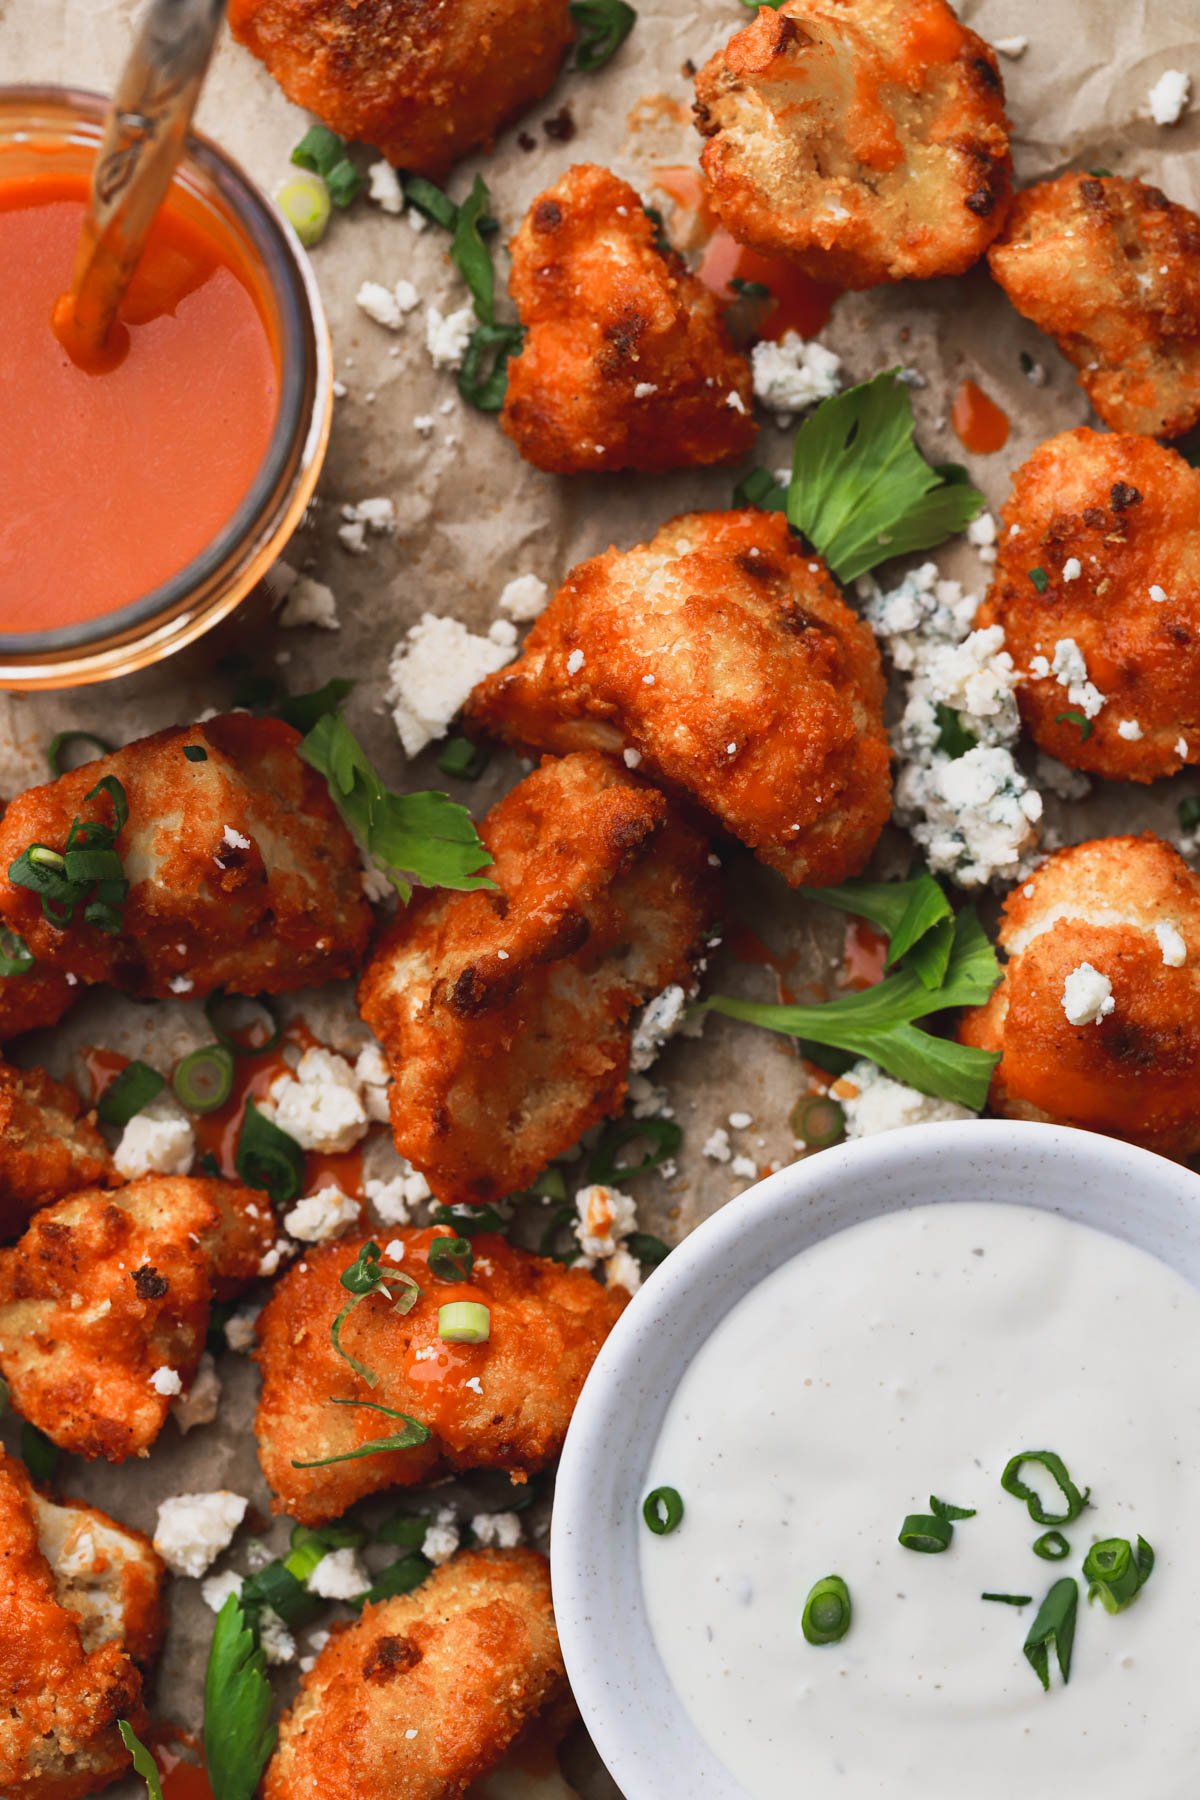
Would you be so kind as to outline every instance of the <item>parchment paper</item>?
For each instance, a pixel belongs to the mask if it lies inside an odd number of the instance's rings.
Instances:
[[[676,510],[728,504],[728,471],[659,477],[553,479],[525,465],[491,419],[470,411],[423,350],[423,305],[465,303],[439,230],[420,233],[364,202],[335,223],[313,256],[332,329],[341,397],[317,513],[288,553],[337,592],[341,632],[280,631],[254,602],[224,631],[146,675],[88,690],[0,698],[0,794],[44,779],[44,744],[69,724],[128,739],[230,702],[228,677],[213,669],[218,656],[240,647],[298,691],[340,674],[358,678],[348,717],[393,786],[443,785],[429,753],[407,768],[383,703],[389,648],[427,608],[486,629],[505,581],[530,570],[554,587],[573,562],[610,544],[642,541]],[[1151,123],[1145,96],[1161,72],[1182,67],[1200,84],[1200,25],[1193,0],[962,0],[961,15],[992,41],[1027,34],[1030,46],[1018,61],[1002,57],[1020,181],[1095,164],[1158,181],[1179,202],[1200,204],[1200,108],[1171,130]],[[842,299],[823,337],[845,360],[850,381],[902,361],[926,380],[914,396],[921,440],[931,459],[965,460],[994,507],[1006,497],[1009,473],[1042,438],[1089,416],[1070,368],[979,271],[961,281],[918,284]],[[688,124],[688,60],[697,65],[750,16],[733,0],[655,0],[612,65],[598,76],[568,75],[521,124],[537,146],[522,150],[514,127],[482,163],[507,237],[531,198],[573,160],[607,162],[648,196],[654,166],[695,162],[700,142]],[[686,1135],[677,1180],[643,1177],[638,1188],[644,1225],[672,1240],[746,1184],[700,1154],[705,1138],[735,1110],[752,1114],[753,1127],[729,1135],[764,1170],[795,1155],[786,1117],[803,1084],[788,1043],[714,1018],[699,1041],[676,1040],[656,1068]],[[248,1495],[265,1521],[268,1500],[248,1430],[258,1377],[245,1357],[221,1357],[225,1393],[218,1421],[183,1439],[171,1423],[147,1462],[115,1469],[64,1459],[59,1485],[150,1531],[163,1495],[224,1485]],[[123,56],[136,0],[0,0],[0,81],[60,81],[107,91]],[[216,61],[199,118],[269,191],[286,172],[289,152],[308,122],[249,55],[227,41]],[[745,855],[726,858],[728,919],[746,922],[791,964],[792,984],[831,983],[841,959],[842,926],[814,913]],[[22,1046],[22,1057],[70,1074],[79,1045],[100,1042],[161,1064],[207,1035],[198,1006],[139,1007],[96,993],[48,1040]],[[193,1581],[172,1583],[170,1632],[157,1683],[158,1712],[191,1728],[200,1723],[203,1659],[212,1622]],[[1066,810],[1049,799],[1050,844],[1133,827],[1170,832],[1185,780],[1148,789],[1099,784],[1089,800]],[[950,398],[964,376],[974,377],[1010,414],[1014,430],[1002,454],[967,459],[946,424]],[[353,558],[336,541],[342,503],[379,495],[393,499],[401,529]],[[368,321],[353,303],[361,280],[413,281],[424,303],[397,336]],[[303,994],[295,1006],[334,1045],[360,1035],[348,990]],[[712,959],[712,986],[774,998],[771,972],[734,963],[726,950]],[[514,759],[502,754],[464,797],[480,814],[519,774]],[[588,1800],[617,1794],[584,1744],[567,1759]],[[982,595],[989,571],[962,544],[941,554],[942,568]],[[770,468],[787,461],[789,439],[768,424],[755,459]],[[566,103],[578,132],[569,145],[548,138],[541,125]],[[1031,387],[1019,364],[1022,349],[1047,368],[1046,386]],[[904,856],[898,833],[881,850],[881,871]],[[438,422],[431,439],[417,434],[413,419],[431,412]],[[244,1530],[226,1564],[246,1568]],[[450,186],[464,192],[476,164],[466,164]],[[284,1527],[259,1532],[278,1550]],[[141,1791],[131,1782],[111,1791],[122,1800]]]

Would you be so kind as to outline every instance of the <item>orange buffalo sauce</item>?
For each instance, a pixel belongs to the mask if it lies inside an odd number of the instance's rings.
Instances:
[[[951,419],[952,427],[965,449],[974,454],[991,454],[1003,448],[1009,436],[1010,424],[1007,414],[973,381],[965,380],[960,386],[953,401]]]
[[[136,601],[192,562],[232,519],[264,461],[278,411],[280,381],[275,347],[240,252],[171,204],[163,208],[121,311],[110,365],[91,373],[76,364],[54,335],[53,311],[69,285],[88,191],[85,175],[55,171],[6,181],[0,174],[0,634],[41,631],[90,620]]]

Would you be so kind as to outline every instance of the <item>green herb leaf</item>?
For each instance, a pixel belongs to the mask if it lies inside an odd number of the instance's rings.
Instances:
[[[855,879],[832,888],[800,888],[805,897],[868,920],[882,930],[889,940],[886,966],[893,966],[906,957],[926,987],[938,988],[945,977],[953,943],[953,911],[942,887],[929,873],[923,873],[906,881],[878,883]]]
[[[386,789],[339,712],[322,716],[298,746],[300,756],[326,778],[333,801],[362,848],[384,869],[405,902],[411,897],[413,883],[464,890],[494,887],[494,883],[476,872],[492,863],[467,811],[443,794],[430,792],[401,795]]]
[[[478,410],[489,413],[501,410],[507,389],[507,365],[510,357],[520,352],[524,339],[524,327],[515,323],[480,323],[473,331],[457,375],[458,389],[463,398]]]
[[[1044,593],[1049,585],[1049,577],[1046,570],[1041,567],[1035,567],[1028,572],[1030,580],[1039,594]]]
[[[953,1535],[953,1525],[949,1520],[935,1513],[925,1515],[913,1514],[906,1516],[898,1534],[899,1544],[908,1550],[924,1554],[935,1554],[944,1552],[950,1545]]]
[[[635,1259],[649,1267],[655,1267],[664,1262],[671,1252],[671,1247],[655,1236],[642,1232],[630,1232],[624,1240],[624,1246]]]
[[[461,1237],[438,1236],[431,1241],[427,1253],[427,1259],[431,1272],[437,1279],[448,1282],[464,1282],[470,1279],[473,1267],[473,1254],[468,1240]]]
[[[1016,1607],[1021,1607],[1031,1603],[1033,1596],[987,1592],[983,1592],[980,1597],[984,1601],[994,1602]]]
[[[426,217],[448,231],[454,231],[459,208],[442,189],[425,177],[409,175],[403,181],[405,200]]]
[[[363,1246],[354,1260],[343,1272],[340,1278],[341,1283],[354,1297],[340,1309],[331,1326],[331,1342],[333,1348],[370,1387],[377,1386],[379,1375],[353,1356],[342,1344],[341,1333],[346,1319],[361,1302],[377,1292],[382,1293],[391,1303],[391,1310],[402,1315],[412,1309],[421,1294],[421,1288],[411,1275],[381,1261],[382,1252],[378,1243],[371,1239]],[[393,1296],[386,1282],[399,1283],[399,1295]]]
[[[682,1130],[674,1121],[662,1118],[635,1119],[628,1118],[608,1128],[591,1154],[587,1167],[587,1183],[614,1186],[660,1165],[675,1156],[682,1142]],[[619,1152],[628,1145],[645,1142],[649,1147],[637,1162],[620,1161]]]
[[[253,1800],[261,1774],[274,1749],[277,1733],[269,1721],[273,1695],[265,1672],[265,1658],[236,1593],[227,1597],[215,1623],[205,1678],[203,1738],[206,1767],[215,1800]]]
[[[21,936],[7,927],[0,926],[0,976],[10,978],[24,975],[35,965],[36,959]]]
[[[852,1606],[847,1584],[840,1576],[832,1575],[815,1583],[806,1598],[801,1621],[803,1635],[809,1644],[820,1646],[841,1641],[849,1631],[852,1620]]]
[[[339,135],[320,124],[315,124],[305,134],[292,151],[290,159],[293,165],[312,171],[327,179],[330,173],[344,158],[345,142]]]
[[[488,215],[490,196],[484,179],[477,174],[467,199],[459,204],[454,223],[450,256],[471,293],[476,315],[481,324],[493,326],[495,277],[490,250],[479,233],[479,221]]]
[[[635,10],[623,0],[570,0],[569,13],[578,30],[573,65],[579,71],[593,73],[606,65],[631,32],[637,17]]]
[[[764,511],[777,512],[787,512],[787,492],[769,471],[759,467],[751,470],[735,485],[732,496],[732,506],[737,507],[752,506]]]
[[[1069,1524],[1079,1517],[1088,1505],[1090,1489],[1079,1490],[1070,1476],[1062,1460],[1056,1453],[1043,1450],[1028,1450],[1011,1457],[1001,1476],[1001,1485],[1004,1491],[1026,1503],[1031,1518],[1038,1524],[1054,1526]],[[1056,1512],[1047,1510],[1036,1490],[1021,1479],[1021,1469],[1026,1462],[1039,1465],[1050,1475],[1062,1494],[1063,1510]]]
[[[947,480],[926,462],[913,441],[914,422],[909,391],[895,368],[821,403],[796,433],[787,503],[788,521],[805,535],[841,582],[848,582],[890,558],[932,547],[964,529],[984,505],[984,496],[967,483]]]
[[[1083,1563],[1083,1577],[1089,1582],[1088,1595],[1089,1602],[1099,1597],[1107,1613],[1114,1614],[1126,1609],[1133,1601],[1152,1573],[1155,1562],[1154,1551],[1144,1538],[1138,1536],[1136,1552],[1127,1539],[1115,1538],[1093,1544]]]
[[[942,1501],[931,1494],[929,1502],[931,1513],[945,1521],[956,1522],[976,1517],[977,1513],[976,1509],[967,1509]]]
[[[20,1454],[32,1481],[39,1486],[53,1481],[60,1458],[59,1448],[49,1438],[28,1421],[23,1421],[20,1434]]]
[[[303,1190],[305,1171],[304,1151],[296,1141],[260,1112],[255,1101],[251,1098],[247,1103],[236,1148],[235,1161],[238,1175],[246,1185],[266,1190],[274,1204],[283,1204],[298,1197]]]
[[[432,1571],[433,1564],[421,1554],[413,1553],[397,1559],[381,1572],[366,1592],[349,1603],[355,1609],[412,1591],[421,1585]],[[423,1529],[421,1542],[425,1538]]]
[[[142,1743],[127,1720],[119,1719],[117,1723],[120,1736],[125,1747],[131,1754],[134,1771],[145,1781],[148,1800],[163,1800],[162,1790],[158,1767],[151,1753]]]
[[[352,691],[356,684],[352,679],[333,678],[317,690],[294,695],[286,695],[279,699],[275,707],[276,716],[303,734],[309,733],[320,719],[337,712],[342,702]]]
[[[321,1467],[350,1460],[355,1460],[379,1453],[399,1450],[417,1446],[427,1441],[431,1434],[429,1427],[419,1420],[407,1414],[368,1400],[334,1399],[329,1404],[367,1407],[391,1418],[405,1421],[403,1429],[394,1435],[370,1441],[351,1451],[312,1461],[292,1461],[291,1467],[299,1468]]]
[[[957,759],[978,745],[978,737],[962,725],[960,712],[941,701],[935,703],[935,716],[937,727],[936,747],[952,759]]]
[[[1052,1642],[1064,1686],[1069,1680],[1078,1604],[1078,1588],[1074,1579],[1065,1578],[1054,1584],[1046,1595],[1023,1646],[1025,1655],[1045,1690],[1049,1691],[1049,1647]]]
[[[135,1060],[126,1065],[104,1091],[97,1104],[97,1114],[102,1123],[122,1128],[149,1104],[165,1087],[165,1077],[143,1061]]]

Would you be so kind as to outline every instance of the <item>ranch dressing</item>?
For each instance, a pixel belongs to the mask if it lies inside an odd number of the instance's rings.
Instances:
[[[698,1730],[753,1800],[1015,1800],[1195,1800],[1200,1760],[1200,1297],[1180,1276],[1142,1251],[1045,1211],[969,1202],[903,1211],[842,1232],[782,1266],[717,1325],[672,1398],[645,1482],[676,1487],[687,1510],[671,1536],[639,1531],[642,1580],[652,1628],[666,1670]],[[1154,1574],[1129,1609],[1110,1617],[1081,1582],[1071,1682],[1064,1689],[1051,1651],[1052,1691],[1044,1693],[1021,1648],[1047,1589],[1079,1568],[1092,1541],[1141,1533],[1158,1553]],[[1010,1457],[1031,1448],[1056,1451],[1093,1504],[1064,1530],[1073,1554],[1061,1563],[1038,1559],[1030,1547],[1045,1529],[999,1483]],[[842,1642],[814,1647],[802,1638],[800,1620],[810,1586],[833,1573],[849,1585],[854,1621]],[[929,1556],[902,1549],[896,1538],[905,1514],[928,1512],[930,1495],[978,1513],[956,1525],[949,1550]],[[1021,1473],[1054,1513],[1061,1498],[1044,1472],[1027,1463]],[[983,1591],[1033,1595],[1023,1609],[981,1601]]]

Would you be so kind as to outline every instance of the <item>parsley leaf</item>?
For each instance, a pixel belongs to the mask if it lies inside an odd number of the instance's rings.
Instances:
[[[879,928],[889,938],[887,968],[906,958],[926,987],[938,988],[945,978],[954,936],[953,911],[941,885],[927,872],[906,881],[877,883],[856,879],[832,888],[800,888],[807,898],[866,919]]]
[[[297,748],[300,756],[326,778],[333,801],[359,844],[386,873],[405,903],[410,899],[414,885],[471,890],[495,885],[477,872],[492,862],[466,809],[442,793],[428,792],[400,795],[386,788],[339,712],[323,714]]]
[[[917,1026],[918,1019],[943,1010],[984,1003],[1002,974],[993,949],[971,909],[965,909],[957,915],[943,981],[929,987],[912,966],[902,966],[875,986],[820,1005],[763,1004],[716,996],[700,1003],[700,1010],[709,1010],[872,1060],[892,1076],[925,1093],[980,1110],[987,1099],[990,1077],[999,1056],[932,1035]]]
[[[206,1765],[215,1800],[252,1800],[263,1770],[275,1746],[277,1732],[269,1722],[273,1694],[265,1673],[265,1660],[254,1631],[249,1627],[238,1593],[229,1595],[217,1616],[205,1678],[203,1739]]]
[[[788,522],[807,537],[841,582],[848,582],[890,558],[935,546],[966,527],[985,503],[975,488],[928,465],[913,441],[914,422],[909,391],[893,368],[822,403],[801,426],[796,434],[787,503]]]
[[[961,714],[954,708],[939,700],[935,705],[935,716],[937,728],[937,748],[953,759],[959,758],[978,745],[978,737],[963,725]]]
[[[768,470],[758,467],[752,469],[735,485],[732,496],[733,507],[752,506],[765,511],[786,512],[787,495],[785,490]]]
[[[139,1739],[128,1721],[120,1718],[117,1722],[122,1741],[132,1757],[134,1771],[146,1782],[147,1800],[163,1800],[159,1771],[153,1757]]]

